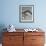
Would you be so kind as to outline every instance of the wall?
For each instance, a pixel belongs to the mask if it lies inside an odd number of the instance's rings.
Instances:
[[[0,0],[0,32],[3,26],[3,28],[10,24],[12,24],[17,28],[30,28],[28,27],[32,28],[30,27],[34,28],[38,27],[42,28],[46,33],[46,7],[45,3],[46,5],[46,0]],[[20,23],[19,20],[19,5],[32,5],[33,3],[34,7],[34,22],[32,23]]]
[[[45,6],[46,2],[46,1],[41,0],[43,1],[39,0],[1,0],[1,9],[0,22],[0,26],[2,24],[6,26],[10,24],[12,24],[17,28],[24,28],[35,27],[39,27],[40,24],[41,27],[45,27],[46,29],[46,22],[43,20],[46,20],[46,4]],[[32,5],[33,3],[34,7],[34,23],[20,23],[19,20],[19,5]]]

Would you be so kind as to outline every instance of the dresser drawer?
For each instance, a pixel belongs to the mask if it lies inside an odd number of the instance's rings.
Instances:
[[[44,44],[32,44],[32,46],[44,46]]]
[[[32,43],[35,44],[43,44],[44,42],[44,36],[32,36]]]
[[[3,39],[3,43],[7,43],[6,44],[10,43],[14,43],[19,41],[19,42],[23,41],[23,36],[4,36]]]
[[[1,46],[23,46],[23,43],[18,43],[20,44],[16,43],[18,44],[14,43],[10,44],[11,43],[6,44],[2,43],[4,44]]]
[[[32,36],[30,35],[35,36],[42,36],[40,35],[44,36],[45,33],[43,32],[26,32],[25,31],[24,36]]]
[[[7,36],[9,37],[5,36],[3,39],[3,46],[23,46],[23,37],[21,36],[15,36],[11,37],[13,36]]]
[[[28,36],[24,36],[24,46],[31,46],[32,42],[32,37]]]
[[[23,32],[4,32],[3,35],[8,36],[23,36]]]

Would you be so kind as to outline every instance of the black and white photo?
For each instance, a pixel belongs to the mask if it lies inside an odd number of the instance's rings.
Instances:
[[[19,15],[20,17],[19,18],[20,22],[33,22],[34,20],[34,5],[20,5],[19,8]]]

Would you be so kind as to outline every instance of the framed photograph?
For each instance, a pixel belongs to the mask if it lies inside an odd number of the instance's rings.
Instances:
[[[34,22],[34,5],[19,5],[19,21],[22,22],[26,23],[27,21],[27,23],[30,22]]]

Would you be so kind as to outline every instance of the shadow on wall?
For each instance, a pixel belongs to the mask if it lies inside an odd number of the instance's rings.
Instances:
[[[7,30],[4,30],[4,28],[6,28],[4,24],[0,24],[0,43],[2,43],[2,38],[3,34],[1,34]]]

